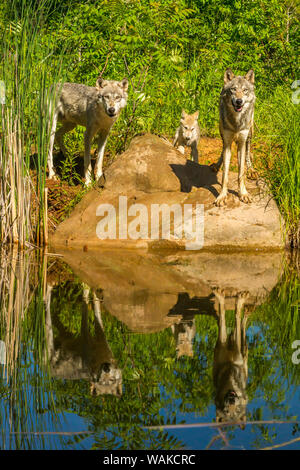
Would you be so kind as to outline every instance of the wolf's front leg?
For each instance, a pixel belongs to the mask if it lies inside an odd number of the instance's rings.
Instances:
[[[178,150],[183,156],[185,152],[184,146],[183,145],[179,145],[178,148]]]
[[[101,177],[103,173],[103,164],[104,152],[108,134],[100,134],[98,138],[98,151],[96,164],[95,171],[95,176],[97,182]]]
[[[240,134],[238,141],[238,153],[239,173],[238,177],[239,185],[239,190],[238,192],[240,200],[245,203],[249,203],[251,202],[251,198],[246,189],[244,180],[245,164],[246,142],[248,136],[246,134],[242,133]]]
[[[222,188],[220,193],[215,202],[215,205],[220,206],[226,205],[227,200],[227,196],[228,190],[227,191],[228,182],[228,178],[229,168],[231,156],[231,142],[229,147],[229,145],[224,148],[222,153],[223,155],[223,171],[222,184]]]
[[[46,345],[47,349],[45,352],[44,360],[51,360],[54,354],[54,340],[52,323],[51,316],[51,299],[53,286],[47,283],[47,285],[46,294],[44,299],[45,305],[45,325]]]
[[[218,302],[218,310],[217,314],[218,318],[218,340],[222,343],[226,343],[227,337],[226,325],[225,306],[225,292],[219,288],[213,288],[213,292]]]
[[[93,136],[92,132],[91,131],[87,129],[84,134],[84,143],[85,147],[84,160],[84,168],[85,186],[89,186],[91,184],[92,178],[91,156],[91,143]]]
[[[196,163],[198,163],[198,154],[197,143],[198,142],[194,141],[191,146],[191,152],[192,160]]]
[[[249,296],[249,294],[246,290],[245,292],[239,292],[236,299],[235,314],[235,335],[237,347],[240,353],[241,351],[242,353],[242,333],[241,322],[242,310],[246,301]]]
[[[246,154],[245,158],[247,170],[247,175],[248,179],[250,179],[254,180],[258,179],[258,175],[257,171],[253,168],[252,160],[251,147],[251,141],[253,133],[253,124],[249,132],[246,142]]]
[[[177,128],[173,141],[173,145],[175,148],[178,142],[179,135],[179,131]]]

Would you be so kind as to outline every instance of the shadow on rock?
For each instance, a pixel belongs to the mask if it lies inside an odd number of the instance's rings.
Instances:
[[[181,187],[181,192],[190,192],[193,186],[198,188],[203,187],[207,188],[217,197],[218,193],[212,185],[219,184],[216,173],[207,165],[201,165],[191,161],[187,159],[185,165],[179,164],[172,164],[170,165],[173,171],[180,181]]]

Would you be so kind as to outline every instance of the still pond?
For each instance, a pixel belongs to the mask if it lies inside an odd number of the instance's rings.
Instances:
[[[81,251],[67,250],[57,255],[30,251],[2,251],[0,255],[0,403],[1,449],[226,449],[300,449],[300,372],[299,261],[289,254],[276,252],[236,253],[142,253],[130,251]]]

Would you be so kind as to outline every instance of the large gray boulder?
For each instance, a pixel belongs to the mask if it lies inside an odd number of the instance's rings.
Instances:
[[[278,209],[266,186],[256,181],[246,181],[246,186],[253,199],[251,205],[240,202],[237,193],[237,173],[229,172],[229,194],[227,206],[220,208],[215,206],[214,202],[221,189],[222,170],[217,176],[208,166],[197,164],[186,159],[167,141],[157,136],[147,134],[133,139],[128,150],[116,158],[107,171],[104,188],[91,189],[76,207],[70,217],[60,224],[50,241],[54,248],[61,246],[92,247],[116,247],[159,249],[163,248],[196,249],[208,248],[212,249],[278,249],[284,246],[283,223]],[[157,204],[165,204],[168,209],[175,203],[175,214],[171,210],[170,225],[170,234],[165,233],[166,240],[162,232],[162,217],[157,217]],[[189,204],[193,209],[193,223],[195,224],[196,204],[199,207],[197,233],[188,229],[184,219],[184,207]],[[104,239],[107,228],[115,227],[109,238]],[[105,207],[113,207],[109,217]],[[127,218],[127,230],[124,229]],[[153,225],[158,221],[158,227]]]

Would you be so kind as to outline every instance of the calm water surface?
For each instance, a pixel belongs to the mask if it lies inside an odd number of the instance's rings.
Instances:
[[[32,251],[21,254],[2,252],[0,256],[0,353],[1,449],[256,449],[267,448],[300,449],[300,347],[293,349],[293,342],[300,339],[299,304],[299,271],[296,263],[280,253],[140,253],[129,251],[70,251],[60,252],[61,256],[46,256]]]

